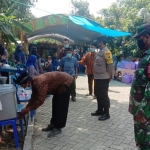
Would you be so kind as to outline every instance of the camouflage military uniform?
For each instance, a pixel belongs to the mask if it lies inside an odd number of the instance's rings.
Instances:
[[[148,50],[148,51],[144,53],[140,59],[139,63],[138,68],[135,72],[135,75],[133,83],[131,88],[130,95],[129,112],[134,115],[137,114],[137,113],[142,115],[147,121],[145,123],[141,123],[137,122],[134,120],[134,124],[135,140],[138,146],[139,144],[141,148],[138,149],[141,150],[150,150],[150,80],[148,77],[148,65],[150,61],[150,50]]]

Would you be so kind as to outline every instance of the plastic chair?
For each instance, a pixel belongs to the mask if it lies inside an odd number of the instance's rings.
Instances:
[[[24,136],[24,129],[23,120],[25,120],[24,121],[26,125],[26,121],[25,117],[23,118],[25,119],[20,120],[19,121],[19,122],[21,130],[21,135]],[[20,112],[24,107],[24,105],[20,104],[18,104],[17,112]],[[0,135],[2,135],[2,127],[0,125]]]
[[[20,150],[18,149],[20,149],[19,144],[18,136],[16,123],[17,119],[16,118],[12,119],[3,121],[0,121],[0,126],[4,126],[10,124],[11,124],[13,128],[14,136],[15,139],[16,149]]]

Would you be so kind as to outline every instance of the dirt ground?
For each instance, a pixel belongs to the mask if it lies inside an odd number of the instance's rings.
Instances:
[[[11,126],[8,126],[4,128],[0,139],[0,150],[16,150],[15,146],[15,142],[13,132],[13,130]],[[20,128],[18,126],[18,133],[20,148],[21,150],[23,149],[24,137],[21,136]]]

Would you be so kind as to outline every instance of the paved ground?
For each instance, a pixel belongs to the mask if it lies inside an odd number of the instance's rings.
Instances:
[[[51,116],[51,100],[50,98],[45,101],[44,105],[37,110],[37,112],[34,130],[33,143],[33,149],[36,150],[79,150],[136,150],[134,141],[133,132],[133,125],[132,116],[128,112],[128,101],[130,86],[116,81],[112,81],[110,85],[109,95],[111,100],[111,110],[110,108],[111,119],[107,120],[108,121],[102,122],[98,121],[98,117],[93,117],[90,115],[92,111],[95,111],[97,106],[96,101],[92,99],[92,97],[88,98],[84,95],[88,93],[87,86],[87,80],[86,76],[80,76],[77,81],[77,102],[70,102],[68,118],[66,127],[63,129],[63,133],[57,136],[47,140],[47,133],[41,132],[41,128],[49,123]]]

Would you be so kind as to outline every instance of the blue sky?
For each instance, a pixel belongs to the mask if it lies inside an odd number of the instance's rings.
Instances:
[[[42,11],[34,8],[31,9],[33,13],[36,17],[40,17],[50,14],[62,13],[63,14],[69,14],[69,13],[71,10],[71,0],[38,0],[38,2],[37,2],[35,7],[41,9],[45,11]],[[100,9],[109,7],[112,3],[116,1],[117,0],[86,0],[89,2],[90,6],[90,13],[96,15],[97,15],[97,13]],[[43,12],[46,11],[48,12]]]

